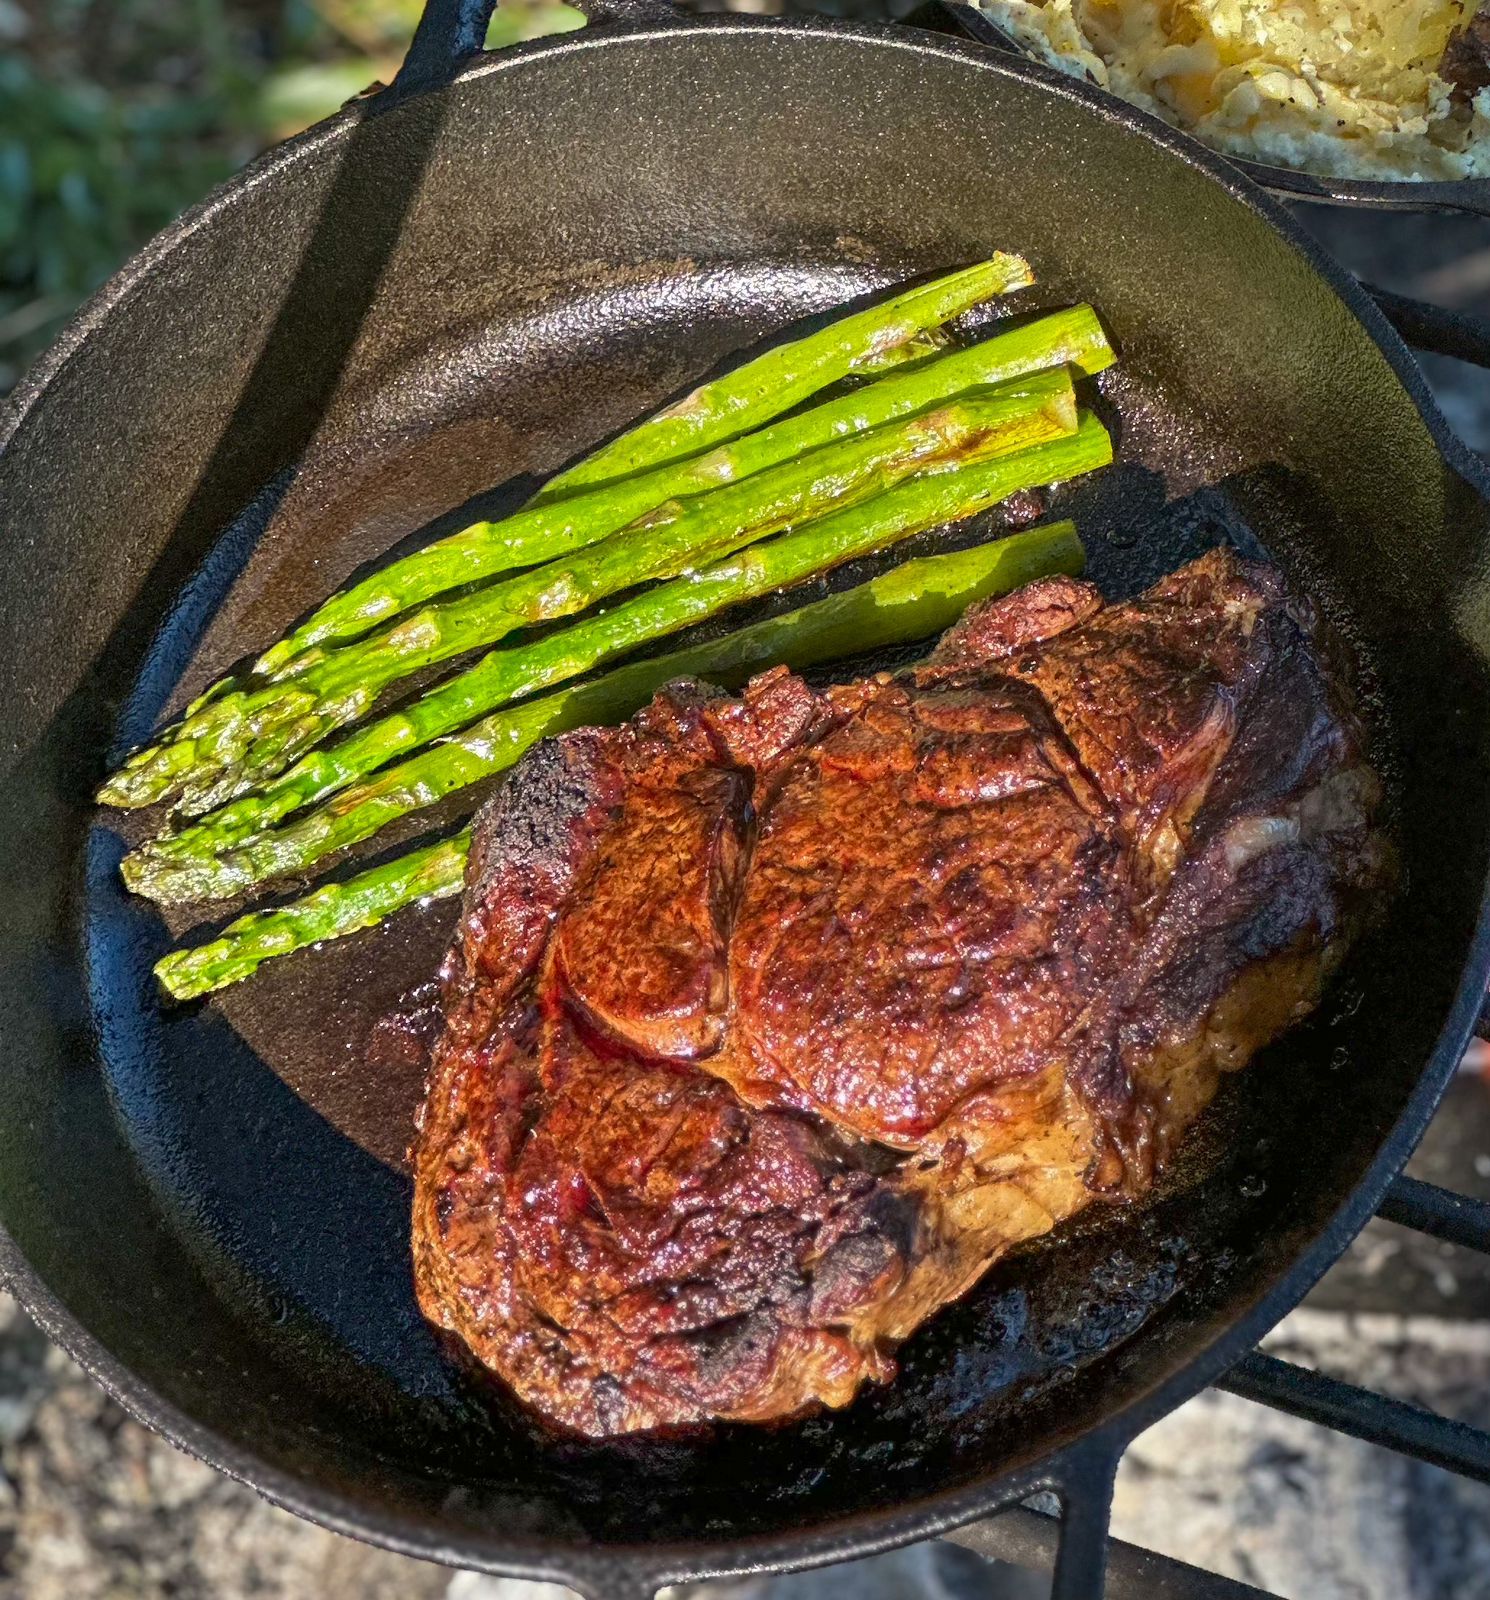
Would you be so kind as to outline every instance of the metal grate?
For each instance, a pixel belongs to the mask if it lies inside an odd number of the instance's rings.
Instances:
[[[1055,1571],[1051,1600],[1279,1600],[1271,1593],[1108,1537],[1112,1487],[1121,1449],[1081,1460],[1062,1491],[1062,1514],[1059,1518],[1021,1506],[948,1536],[983,1555],[1026,1567]],[[1254,1349],[1217,1382],[1219,1389],[1490,1485],[1490,1433]],[[1403,1175],[1394,1181],[1376,1214],[1383,1219],[1449,1243],[1490,1255],[1490,1204]]]

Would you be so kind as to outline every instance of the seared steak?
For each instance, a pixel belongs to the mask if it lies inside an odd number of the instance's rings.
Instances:
[[[1106,607],[1089,584],[1053,579],[969,612],[922,669],[818,691],[781,669],[754,680],[739,698],[677,682],[623,728],[574,732],[536,747],[479,822],[460,929],[445,970],[446,1014],[417,1145],[413,1245],[420,1304],[523,1400],[557,1425],[596,1437],[718,1418],[761,1420],[848,1401],[863,1382],[893,1374],[892,1346],[1007,1252],[1097,1199],[1135,1197],[1219,1080],[1313,1007],[1385,874],[1386,851],[1371,824],[1379,793],[1343,690],[1325,664],[1313,615],[1271,570],[1217,550],[1133,601]]]

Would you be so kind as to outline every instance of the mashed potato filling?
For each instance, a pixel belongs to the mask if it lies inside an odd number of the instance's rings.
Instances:
[[[1451,39],[1471,19],[1477,0],[978,0],[985,12],[1032,52],[1178,124],[1224,152],[1334,175],[1375,178],[1455,178],[1490,174],[1490,88],[1458,98],[1438,70]]]

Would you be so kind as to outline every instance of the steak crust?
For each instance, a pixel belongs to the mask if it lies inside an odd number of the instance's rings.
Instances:
[[[1136,1197],[1220,1080],[1310,1009],[1388,875],[1388,853],[1372,822],[1381,796],[1341,679],[1330,670],[1315,617],[1271,569],[1215,550],[1128,603],[1105,607],[1091,585],[1055,578],[971,610],[920,669],[818,691],[779,668],[735,696],[676,682],[624,727],[566,734],[533,749],[479,818],[459,932],[444,969],[445,1015],[415,1149],[414,1260],[420,1306],[549,1423],[588,1436],[796,1414],[893,1375],[892,1346],[1008,1251],[1097,1200]]]

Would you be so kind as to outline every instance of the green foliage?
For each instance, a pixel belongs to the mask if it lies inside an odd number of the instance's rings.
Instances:
[[[487,49],[496,49],[545,35],[575,30],[585,25],[583,15],[566,4],[541,0],[533,0],[526,4],[499,4],[492,18],[485,41]]]
[[[355,53],[282,65],[264,76],[256,106],[256,126],[272,139],[283,138],[326,116],[375,82],[388,80],[396,70],[403,49],[415,26],[420,5],[414,0],[345,0],[339,5],[326,4],[327,14],[337,16],[342,32],[361,48]],[[560,0],[503,0],[497,6],[486,36],[486,48],[492,49],[583,26],[584,16]]]
[[[77,307],[139,244],[260,150],[319,119],[371,84],[391,79],[420,10],[419,0],[49,0],[32,14],[0,0],[0,395]],[[503,0],[488,37],[489,48],[582,24],[582,17],[556,0]]]
[[[4,386],[22,357],[50,335],[75,305],[136,245],[234,168],[233,152],[221,140],[218,109],[195,99],[153,101],[112,96],[93,83],[51,83],[17,59],[0,61],[0,386]]]

